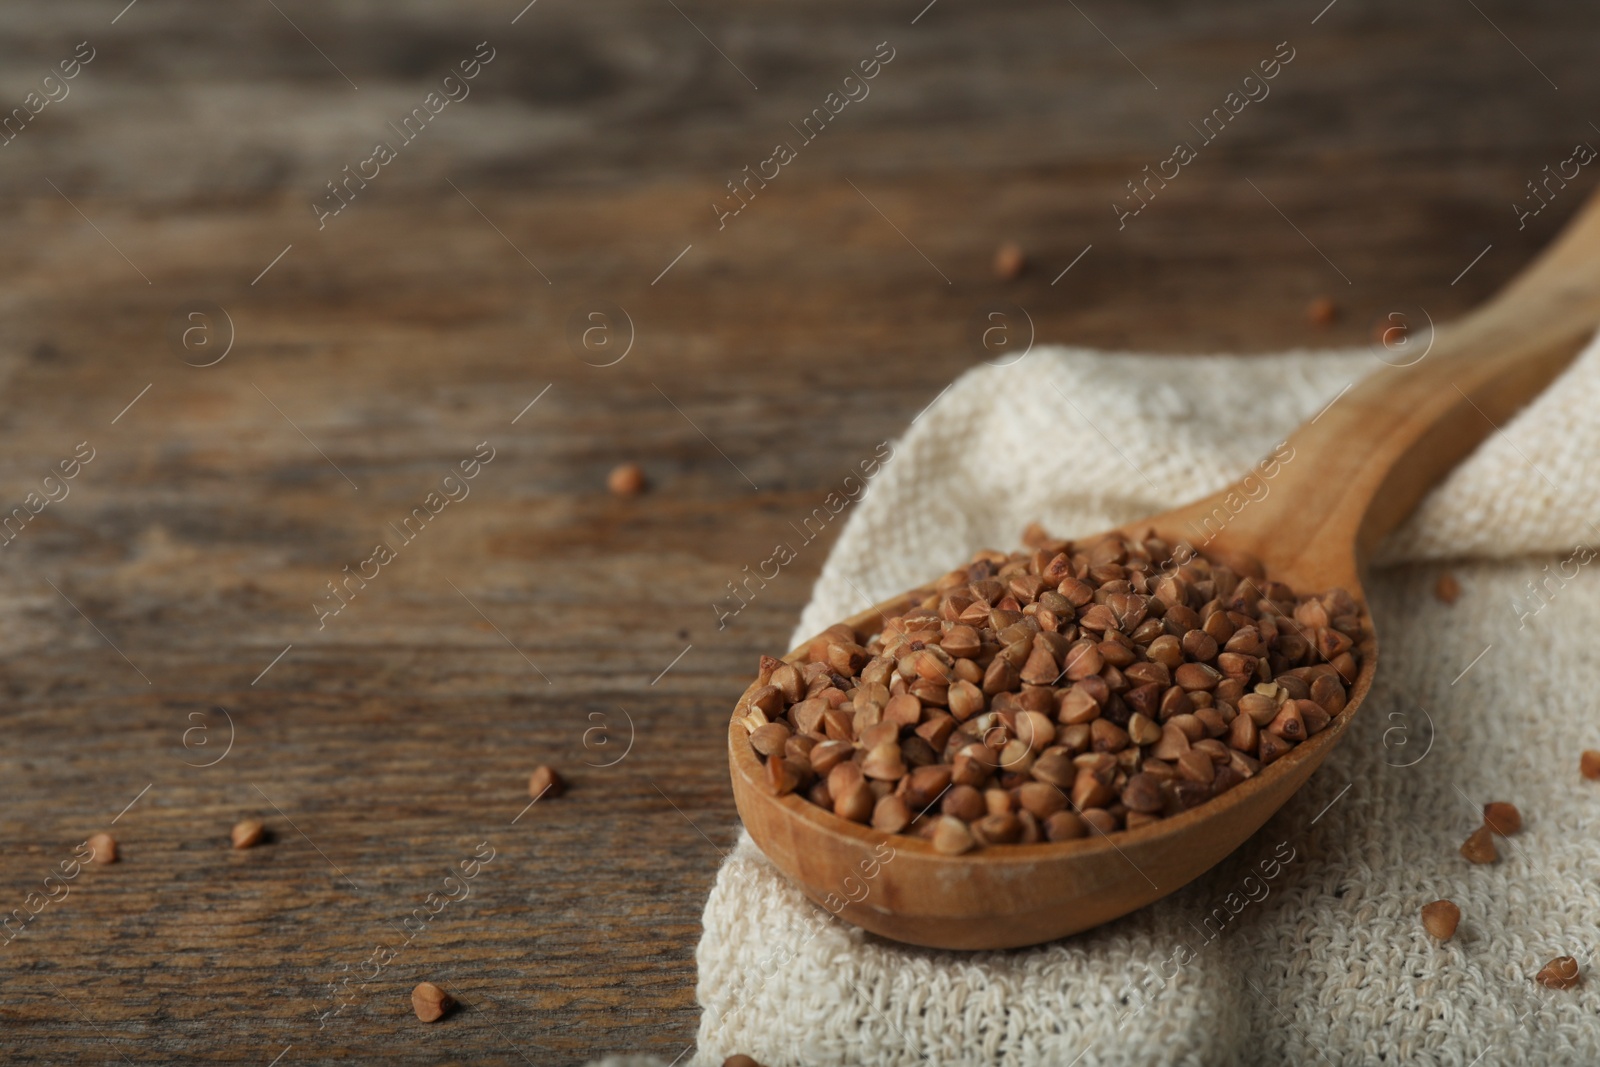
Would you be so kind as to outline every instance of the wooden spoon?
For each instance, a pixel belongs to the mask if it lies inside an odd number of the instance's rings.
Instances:
[[[1494,299],[1458,323],[1436,330],[1426,355],[1405,367],[1386,366],[1361,381],[1288,438],[1294,457],[1283,465],[1268,496],[1243,508],[1203,547],[1204,554],[1220,562],[1258,559],[1269,575],[1304,595],[1344,586],[1364,605],[1360,574],[1372,550],[1452,467],[1558,375],[1600,325],[1600,203],[1592,199],[1557,241]],[[772,796],[743,724],[730,722],[729,753],[737,809],[757,845],[813,900],[860,927],[899,941],[940,948],[992,949],[1038,944],[1105,923],[1177,890],[1228,855],[1284,805],[1344,734],[1373,681],[1378,649],[1375,633],[1360,646],[1361,669],[1344,712],[1330,725],[1240,785],[1186,812],[1142,827],[1068,842],[996,846],[958,856],[943,855],[921,838],[888,835],[840,818],[797,795]],[[1190,542],[1235,486],[1201,500],[1120,528],[1131,537],[1151,530],[1172,545]],[[896,597],[845,621],[864,637],[929,595],[931,585]],[[785,658],[803,662],[809,643]],[[1403,362],[1386,350],[1385,363]]]

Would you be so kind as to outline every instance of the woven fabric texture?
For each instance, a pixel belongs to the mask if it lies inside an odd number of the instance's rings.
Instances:
[[[1531,977],[1552,956],[1576,955],[1587,972],[1600,924],[1599,786],[1578,776],[1578,750],[1599,745],[1600,527],[1600,345],[1594,345],[1537,401],[1489,437],[1385,544],[1367,589],[1384,653],[1378,681],[1346,739],[1300,793],[1234,856],[1165,900],[1097,930],[1033,949],[959,954],[906,947],[863,933],[808,902],[742,834],[708,898],[697,956],[702,1020],[694,1064],[713,1066],[740,1051],[770,1067],[1101,1064],[1600,1063],[1600,975],[1567,992],[1541,988]],[[1058,536],[1084,536],[1224,486],[1379,363],[1365,350],[1256,357],[1145,357],[1060,348],[1036,350],[1013,366],[972,370],[914,422],[851,515],[822,571],[791,645],[880,599],[933,578],[981,547],[1010,548],[1033,519]],[[1500,862],[1474,867],[1457,853],[1488,800],[1510,800],[1523,810],[1523,832],[1500,842]],[[1439,897],[1456,901],[1464,916],[1456,936],[1440,945],[1421,928],[1418,909]],[[1446,606],[1432,592],[1446,567],[1460,580],[1461,598]]]

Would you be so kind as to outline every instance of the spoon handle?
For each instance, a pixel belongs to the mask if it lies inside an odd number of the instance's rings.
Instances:
[[[1360,381],[1287,440],[1293,451],[1265,498],[1242,509],[1220,538],[1228,550],[1248,552],[1293,586],[1299,579],[1358,588],[1360,569],[1380,540],[1410,514],[1427,492],[1483,440],[1497,431],[1571,362],[1600,323],[1600,197],[1591,198],[1553,244],[1492,300],[1458,322],[1437,328],[1421,354],[1384,352],[1389,364]],[[1233,488],[1182,509],[1175,517],[1190,521],[1211,514]],[[1544,478],[1530,466],[1529,479]]]

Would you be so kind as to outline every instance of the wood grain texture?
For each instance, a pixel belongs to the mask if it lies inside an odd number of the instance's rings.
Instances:
[[[0,1048],[8,1062],[303,1062],[572,1063],[604,1050],[679,1054],[695,1033],[693,950],[705,893],[735,830],[723,725],[760,652],[781,649],[833,533],[818,541],[722,630],[711,604],[870,452],[981,357],[972,322],[994,303],[1025,306],[1043,340],[1185,352],[1362,342],[1380,315],[1417,306],[1444,320],[1480,302],[1548,240],[1594,182],[1587,168],[1521,231],[1511,205],[1579,140],[1600,144],[1585,108],[1600,78],[1585,50],[1600,13],[1555,2],[1406,8],[1344,0],[1326,12],[1247,1],[1180,13],[1163,4],[1054,4],[901,6],[602,3],[519,3],[214,5],[80,1],[10,5],[0,37],[0,104],[8,112],[84,39],[96,58],[0,152],[0,502],[8,513],[84,440],[96,458],[1,551],[6,742],[0,756],[0,914],[18,907],[90,832],[111,828],[124,859],[80,874],[1,951]],[[1109,204],[1285,38],[1298,50],[1271,89],[1120,232]],[[484,39],[497,51],[474,85],[320,232],[309,204]],[[897,55],[855,102],[720,231],[710,204],[884,40]],[[484,440],[496,459],[321,632],[312,602]],[[325,1028],[329,994],[485,839],[497,857]],[[192,299],[225,307],[237,336],[226,360],[205,369],[180,363],[166,337],[172,312]],[[597,369],[568,347],[567,321],[601,302],[626,309],[637,337],[622,363]],[[431,1027],[410,1017],[408,991],[423,977],[454,989],[466,1009]],[[570,772],[572,792],[523,814],[526,774],[541,761]],[[604,493],[605,472],[621,460],[642,461],[655,489],[629,502]],[[1009,286],[989,274],[993,248],[1018,239],[1033,266]],[[234,853],[227,831],[247,814],[265,819],[275,839]],[[186,730],[207,723],[219,745],[223,706],[237,735],[221,763]],[[1308,327],[1303,308],[1325,293],[1345,311],[1330,331]]]
[[[1366,609],[1362,574],[1373,550],[1462,459],[1566,370],[1600,326],[1600,198],[1592,197],[1555,243],[1493,300],[1423,339],[1340,395],[1286,438],[1286,465],[1269,500],[1235,517],[1229,501],[1244,500],[1261,478],[1256,472],[1209,495],[1124,524],[1115,532],[1129,542],[1154,536],[1174,548],[1157,577],[1200,554],[1245,576],[1272,578],[1305,597],[1339,588],[1361,605],[1362,633],[1352,633],[1360,674],[1351,665],[1333,723],[1218,795],[1142,826],[1065,841],[1034,841],[946,854],[917,833],[887,834],[814,803],[801,788],[778,794],[769,773],[782,753],[758,753],[747,715],[768,722],[749,702],[764,687],[774,695],[783,684],[763,669],[742,694],[728,724],[729,765],[739,814],[753,841],[809,898],[850,923],[895,941],[944,949],[993,950],[1038,945],[1111,922],[1177,891],[1226,858],[1283,806],[1341,740],[1375,680],[1380,638]],[[938,608],[948,631],[956,615],[946,595],[964,591],[964,578],[951,590],[943,581],[896,594],[843,621],[850,643],[883,638],[878,657],[907,656],[907,625],[894,632],[888,625],[914,608]],[[804,666],[837,644],[824,633],[783,657]],[[772,720],[801,733],[800,703],[781,696]],[[980,629],[987,655],[971,657],[979,673],[999,659],[993,629]],[[1066,608],[1062,647],[1082,631]],[[913,812],[935,818],[932,801],[907,800]],[[818,744],[836,737],[831,723],[808,734]],[[1084,559],[1097,533],[1088,533],[1073,559]],[[1081,814],[1075,789],[1060,798]],[[837,779],[826,778],[824,790],[838,792]]]

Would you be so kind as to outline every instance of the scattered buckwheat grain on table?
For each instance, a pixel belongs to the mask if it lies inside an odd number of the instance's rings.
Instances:
[[[608,488],[614,495],[628,497],[637,495],[644,491],[647,486],[646,478],[641,467],[634,463],[626,463],[617,466],[609,473],[607,481]]]
[[[429,1023],[439,1020],[453,1008],[455,1002],[451,996],[435,984],[424,981],[416,986],[410,996],[414,1013],[420,1021]]]
[[[1027,264],[1026,255],[1020,246],[1013,242],[1005,242],[999,246],[994,256],[993,267],[996,277],[1004,281],[1014,280],[1022,274]]]
[[[757,684],[736,712],[776,794],[797,792],[843,819],[929,839],[937,850],[955,855],[982,846],[1064,840],[1146,825],[1203,803],[1248,779],[1333,722],[1344,709],[1359,666],[1356,648],[1369,631],[1358,603],[1343,589],[1301,596],[1279,581],[1245,575],[1196,555],[1180,565],[1164,541],[1113,536],[1080,542],[1053,540],[1033,526],[1025,552],[978,552],[968,566],[943,576],[920,603],[867,635],[838,624],[816,638],[794,664],[763,656]]]
[[[239,822],[233,828],[231,834],[232,848],[237,849],[244,849],[253,847],[263,841],[265,834],[264,824],[260,820],[248,819]]]
[[[547,765],[540,765],[530,774],[529,787],[529,794],[536,800],[547,796],[552,799],[563,795],[567,787],[565,781],[559,773]]]
[[[108,864],[116,862],[118,858],[117,842],[110,834],[101,832],[89,837],[87,843],[90,847],[92,861],[101,864]]]

